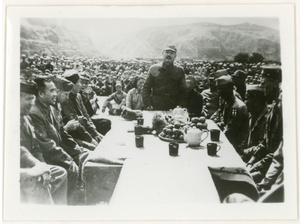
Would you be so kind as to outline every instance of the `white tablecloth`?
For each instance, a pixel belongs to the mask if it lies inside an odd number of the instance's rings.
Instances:
[[[188,147],[186,143],[180,144],[178,157],[173,157],[169,156],[168,142],[161,141],[157,136],[149,135],[144,135],[144,148],[135,148],[135,136],[133,131],[136,121],[127,121],[120,117],[109,117],[112,121],[112,129],[105,137],[93,153],[97,156],[104,156],[110,158],[126,158],[126,159],[112,197],[110,201],[111,204],[132,204],[179,203],[205,203],[209,202],[216,203],[220,202],[219,197],[208,169],[208,166],[219,167],[245,167],[241,159],[223,133],[221,133],[220,140],[221,149],[216,156],[212,157],[207,155],[206,145],[210,140],[210,136],[203,141],[199,147],[193,148]],[[151,122],[154,112],[144,111],[145,125],[151,126]],[[218,128],[211,120],[207,120],[208,125],[208,129]],[[93,166],[93,163],[88,162],[86,166]]]

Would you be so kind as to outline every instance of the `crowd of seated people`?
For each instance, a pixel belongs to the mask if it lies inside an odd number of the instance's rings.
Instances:
[[[142,91],[150,66],[158,62],[158,60],[102,60],[94,58],[71,58],[42,55],[31,55],[21,54],[21,149],[21,189],[23,201],[31,202],[33,192],[46,195],[44,201],[56,204],[80,204],[80,195],[84,186],[84,179],[82,175],[82,166],[90,151],[94,150],[111,128],[111,121],[103,118],[93,118],[96,113],[105,112],[107,107],[110,115],[121,116],[127,119],[134,119],[142,114],[144,108]],[[180,60],[175,63],[183,68],[186,79],[186,107],[190,113],[190,117],[197,116],[203,116],[216,122],[243,160],[257,187],[260,192],[270,190],[273,186],[283,184],[283,135],[281,93],[281,66],[262,63],[217,62]],[[107,98],[103,105],[99,105],[97,96],[103,96]],[[238,201],[236,195],[229,195],[226,201]],[[30,184],[28,180],[33,180],[34,184]]]

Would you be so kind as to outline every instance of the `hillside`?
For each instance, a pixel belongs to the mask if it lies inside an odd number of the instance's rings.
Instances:
[[[74,56],[87,57],[105,57],[105,55],[95,48],[94,44],[89,37],[85,36],[84,33],[77,32],[68,29],[62,26],[58,26],[48,21],[46,22],[42,20],[30,19],[23,19],[20,32],[21,52],[31,54],[38,53],[36,54],[46,53],[49,55],[66,56],[70,57]]]
[[[184,25],[157,27],[145,27],[134,32],[124,35],[120,34],[113,37],[104,39],[98,42],[87,35],[86,30],[77,31],[69,29],[62,25],[53,24],[50,20],[23,19],[21,27],[21,52],[40,53],[44,52],[50,55],[78,56],[91,57],[126,58],[160,58],[163,45],[169,43],[174,44],[178,50],[177,58],[188,58],[202,60],[232,60],[235,55],[240,52],[244,52],[251,53],[256,52],[261,54],[268,60],[273,60],[280,61],[280,46],[279,31],[274,29],[247,23],[235,25],[227,26],[210,23],[199,23]],[[105,31],[100,33],[105,36]],[[96,27],[95,32],[99,32]]]
[[[172,43],[178,48],[178,58],[206,59],[223,60],[232,60],[235,54],[242,52],[250,53],[255,52],[261,53],[266,59],[280,61],[280,49],[279,32],[272,29],[260,26],[248,24],[243,24],[232,26],[225,26],[214,24],[201,23],[199,24],[192,24],[185,26],[177,26],[154,28],[148,28],[126,37],[119,37],[110,43],[102,47],[103,52],[114,57],[152,57],[156,58],[161,56],[162,46],[167,43]]]

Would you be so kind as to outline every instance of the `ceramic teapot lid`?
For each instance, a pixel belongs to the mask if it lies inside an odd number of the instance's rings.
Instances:
[[[194,133],[198,133],[201,132],[198,128],[194,127],[191,128],[187,130],[187,134],[192,133],[190,134]]]

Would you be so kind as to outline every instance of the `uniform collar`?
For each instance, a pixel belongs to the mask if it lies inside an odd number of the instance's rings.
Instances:
[[[161,61],[160,66],[164,69],[172,69],[174,66],[174,64],[172,64],[168,66],[166,63],[162,62]]]
[[[142,94],[142,88],[140,91],[136,88],[135,87],[135,92],[140,94],[141,92]]]
[[[37,98],[35,102],[36,106],[37,106],[44,111],[49,112],[50,110],[50,106],[48,106],[43,103],[38,99],[40,98]]]
[[[73,98],[72,99],[76,98],[77,94],[76,94],[72,92],[69,93],[69,98]]]
[[[231,97],[227,102],[227,104],[233,104],[235,102],[236,98],[233,94]]]

